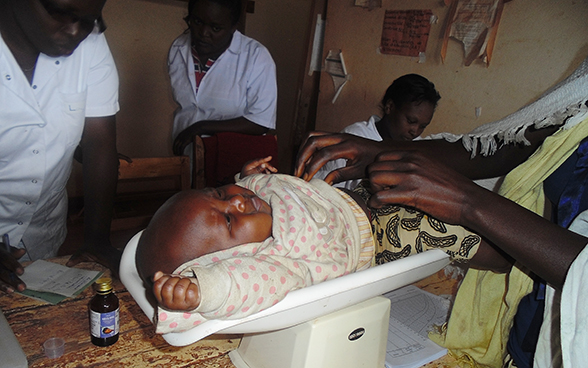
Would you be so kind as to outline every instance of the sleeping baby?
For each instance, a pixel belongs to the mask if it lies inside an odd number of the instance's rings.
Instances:
[[[360,187],[356,193],[345,192],[318,179],[306,182],[294,176],[275,174],[268,157],[245,164],[238,183],[217,188],[183,191],[170,198],[157,212],[141,236],[136,253],[137,268],[143,280],[150,285],[159,304],[156,332],[163,333],[184,331],[208,319],[238,319],[268,308],[282,300],[290,291],[433,248],[441,248],[457,260],[470,259],[481,243],[480,237],[459,226],[445,224],[413,209],[393,206],[371,211],[365,205],[366,190]]]

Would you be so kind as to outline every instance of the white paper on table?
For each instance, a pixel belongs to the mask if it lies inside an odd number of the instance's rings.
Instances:
[[[69,297],[74,295],[94,279],[100,272],[68,267],[54,263],[42,260],[37,260],[25,268],[24,274],[18,277],[27,285],[27,289],[58,294]]]
[[[410,285],[383,295],[391,299],[391,308],[386,359],[386,368],[416,368],[448,354],[446,349],[436,344],[428,338],[428,331],[435,325],[441,325],[446,321],[450,302],[446,299],[424,291],[413,285]]]

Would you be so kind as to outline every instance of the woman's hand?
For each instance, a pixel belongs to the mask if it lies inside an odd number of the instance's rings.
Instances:
[[[196,279],[175,275],[164,274],[158,270],[153,277],[154,284],[153,287],[153,292],[159,304],[164,308],[175,311],[191,311],[198,307],[200,303],[199,287]]]
[[[187,146],[192,143],[195,135],[201,134],[199,130],[198,124],[194,124],[181,131],[175,139],[173,143],[173,154],[179,156],[184,155],[184,151]]]
[[[366,178],[366,167],[373,162],[376,156],[380,153],[392,149],[386,144],[343,133],[310,132],[300,148],[297,160],[294,175],[308,181],[329,161],[342,158],[347,160],[347,165],[328,174],[324,181],[330,184],[352,179]]]
[[[12,247],[9,247],[11,251],[7,251],[5,243],[0,243],[0,291],[2,291],[10,293],[15,291],[22,291],[26,289],[25,283],[18,277],[24,273],[24,269],[18,261],[25,253],[25,250]]]
[[[417,151],[391,151],[379,155],[374,163],[370,165],[367,170],[373,194],[368,203],[370,207],[379,208],[387,204],[399,204],[416,208],[440,220],[453,224],[463,224],[464,219],[463,213],[473,197],[485,190],[463,176]]]
[[[273,156],[267,156],[267,157],[260,159],[253,160],[246,163],[243,167],[240,174],[240,178],[244,178],[250,175],[261,173],[267,174],[276,173],[278,170],[269,163]]]

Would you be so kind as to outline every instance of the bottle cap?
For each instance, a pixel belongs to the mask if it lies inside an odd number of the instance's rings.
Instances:
[[[112,282],[111,278],[107,277],[101,277],[95,281],[95,285],[94,286],[96,291],[101,292],[112,290]]]

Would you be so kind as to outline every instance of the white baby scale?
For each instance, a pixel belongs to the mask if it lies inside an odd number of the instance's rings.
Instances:
[[[440,250],[432,250],[291,292],[280,302],[265,310],[244,318],[235,320],[210,320],[182,333],[169,333],[162,336],[172,346],[186,346],[215,333],[234,334],[245,334],[238,348],[229,354],[234,365],[240,368],[274,368],[278,366],[286,368],[371,367],[383,368],[384,362],[391,302],[380,295],[415,282],[439,271],[450,262],[448,255]],[[131,239],[124,250],[120,267],[120,279],[146,315],[153,319],[156,313],[156,303],[150,292],[145,287],[136,269],[135,254],[141,231]]]

